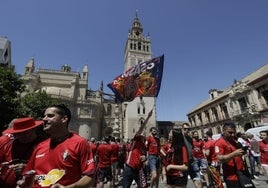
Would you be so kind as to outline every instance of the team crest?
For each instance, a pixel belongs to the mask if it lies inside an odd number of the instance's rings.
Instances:
[[[68,156],[69,158],[69,154],[68,150],[65,150],[64,154],[63,152],[63,161],[67,160]]]

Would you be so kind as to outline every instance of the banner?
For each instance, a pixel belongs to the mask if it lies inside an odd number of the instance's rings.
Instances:
[[[117,102],[122,102],[127,101],[129,102],[135,99],[135,97],[157,97],[161,86],[162,75],[163,69],[164,59],[164,55],[157,57],[132,67],[127,70],[122,74],[118,76],[110,83],[107,86],[114,92]]]

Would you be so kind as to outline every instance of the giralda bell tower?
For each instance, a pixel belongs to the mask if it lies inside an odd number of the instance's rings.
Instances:
[[[156,126],[156,118],[155,97],[136,97],[133,101],[122,104],[123,113],[122,132],[124,140],[133,138],[138,129],[141,124],[146,118],[150,110],[153,109],[153,114],[149,120],[146,127],[146,134],[148,134],[151,126]],[[125,70],[140,63],[144,62],[148,60],[152,59],[151,42],[149,34],[145,37],[143,35],[143,30],[142,25],[138,17],[137,12],[132,25],[132,27],[128,34],[128,37],[126,42],[124,58],[124,66]]]

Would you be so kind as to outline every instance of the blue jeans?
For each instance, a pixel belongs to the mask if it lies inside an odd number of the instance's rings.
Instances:
[[[255,165],[255,161],[259,166],[260,162],[260,157],[258,156],[249,155],[249,159],[250,163],[251,174],[252,176],[256,175]]]
[[[132,169],[131,167],[125,164],[124,167],[123,180],[122,182],[123,188],[130,188],[133,180],[135,180],[135,183],[136,181],[138,187],[141,187],[140,184],[139,170]]]

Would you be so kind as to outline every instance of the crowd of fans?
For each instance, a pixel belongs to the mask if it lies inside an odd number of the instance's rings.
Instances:
[[[211,139],[213,134],[211,130],[207,131],[202,139],[196,130],[191,131],[190,124],[185,123],[179,128],[173,128],[169,133],[168,138],[159,138],[157,127],[151,127],[149,134],[145,132],[147,122],[152,114],[151,110],[141,124],[134,137],[126,141],[109,135],[100,140],[93,138],[87,140],[68,130],[68,126],[71,116],[70,110],[64,105],[55,105],[47,108],[42,121],[36,121],[32,118],[18,118],[11,122],[10,127],[3,132],[0,138],[0,159],[1,165],[0,188],[47,187],[57,188],[86,187],[110,188],[117,187],[129,188],[133,185],[139,188],[152,187],[158,188],[160,182],[166,187],[186,188],[189,181],[193,181],[195,188],[207,187],[232,188],[241,188],[237,172],[247,173],[254,183],[253,187],[257,184],[256,180],[261,174],[268,176],[268,131],[260,131],[261,141],[257,141],[253,134],[237,132],[234,122],[226,122],[222,128],[222,136],[216,140]],[[34,173],[29,176],[29,172]]]

